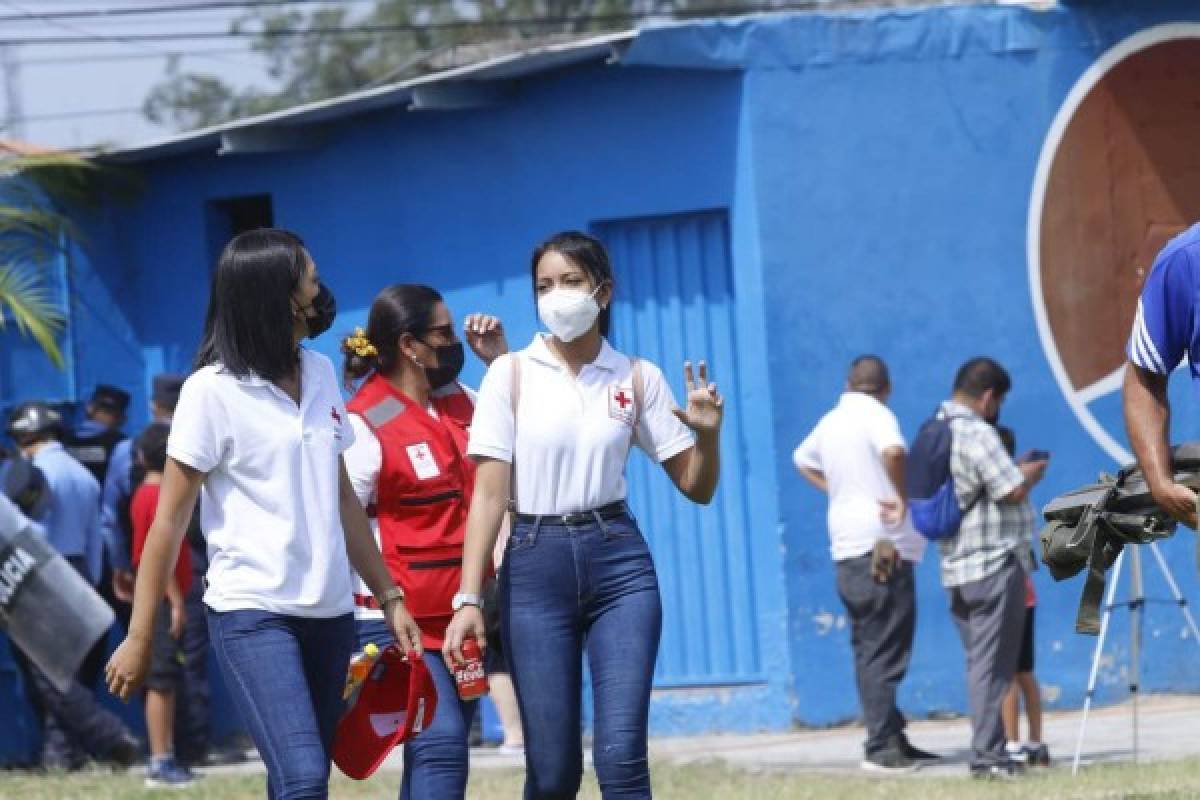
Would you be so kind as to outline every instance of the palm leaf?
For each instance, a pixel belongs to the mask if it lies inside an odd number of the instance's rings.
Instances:
[[[75,155],[64,153],[52,153],[40,155],[16,156],[0,160],[0,180],[12,179],[12,186],[19,188],[27,183],[35,187],[48,200],[56,205],[81,206],[94,203],[101,175],[100,167]]]
[[[71,234],[73,226],[69,219],[43,207],[31,207],[3,204],[0,207],[0,237],[14,237],[20,239],[48,243],[56,243],[65,235]]]
[[[15,187],[35,188],[37,196],[62,208],[85,209],[94,208],[102,197],[129,201],[141,191],[142,183],[140,177],[130,170],[109,164],[100,164],[69,153],[51,153],[42,155],[16,156],[0,159],[0,182],[7,178],[16,178],[6,182]]]
[[[7,329],[10,320],[14,323],[20,333],[33,339],[60,370],[65,364],[57,339],[57,334],[64,328],[64,317],[51,299],[48,291],[29,270],[8,265],[0,267],[0,329]]]
[[[141,188],[134,174],[113,167],[100,165],[70,153],[51,152],[40,154],[0,157],[0,330],[13,321],[21,334],[35,340],[57,367],[62,368],[64,361],[57,339],[67,323],[64,314],[56,305],[41,280],[40,273],[54,263],[72,243],[85,244],[85,237],[74,221],[98,207],[107,198],[121,199],[131,197]]]

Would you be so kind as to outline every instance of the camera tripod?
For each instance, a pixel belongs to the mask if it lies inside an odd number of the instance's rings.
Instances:
[[[1091,706],[1095,693],[1101,657],[1113,610],[1126,607],[1130,612],[1130,648],[1129,689],[1132,700],[1132,751],[1134,762],[1137,762],[1139,748],[1138,733],[1138,717],[1140,658],[1143,628],[1143,612],[1147,602],[1172,603],[1180,608],[1193,638],[1200,645],[1200,630],[1156,542],[1151,541],[1148,545],[1171,592],[1173,600],[1147,600],[1144,593],[1140,545],[1128,545],[1122,550],[1113,566],[1111,582],[1108,586],[1099,633],[1092,661],[1080,726],[1072,763],[1072,775],[1078,774],[1085,731]],[[1131,583],[1127,600],[1115,604],[1115,594],[1127,555],[1131,564]]]

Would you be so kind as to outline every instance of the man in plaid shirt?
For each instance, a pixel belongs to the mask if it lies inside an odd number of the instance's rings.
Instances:
[[[1031,488],[1043,477],[1047,461],[1013,462],[994,427],[1012,382],[1006,370],[992,358],[969,359],[957,372],[952,398],[941,405],[939,416],[950,419],[952,442],[950,468],[963,518],[958,535],[940,542],[942,581],[948,592],[951,610],[966,652],[972,737],[971,773],[978,777],[1005,777],[1017,774],[1021,768],[1007,757],[1001,714],[1002,702],[1015,674],[1024,624],[1025,576],[1031,571],[1029,534],[1034,522],[1030,505],[1024,502]]]

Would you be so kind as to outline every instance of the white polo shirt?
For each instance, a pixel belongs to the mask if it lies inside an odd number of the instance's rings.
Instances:
[[[644,404],[634,432],[633,394],[630,359],[604,341],[595,362],[584,366],[576,378],[551,352],[539,334],[525,350],[498,358],[489,369],[480,388],[469,439],[468,454],[512,463],[515,449],[517,509],[522,513],[546,515],[571,513],[599,508],[626,498],[625,466],[632,441],[660,464],[694,445],[694,434],[671,413],[678,405],[659,367],[642,360]],[[515,433],[511,399],[511,359],[519,356],[521,383]]]
[[[891,538],[903,559],[916,562],[922,558],[927,542],[913,527],[909,516],[897,528],[888,528],[881,519],[879,501],[895,497],[896,492],[884,468],[881,457],[884,451],[892,447],[907,449],[896,418],[888,407],[870,395],[857,392],[845,392],[835,408],[828,412],[794,452],[793,459],[795,466],[819,470],[825,475],[829,489],[828,526],[833,560],[838,561],[862,556],[870,552],[878,538]]]
[[[326,618],[348,613],[353,609],[351,575],[340,517],[338,482],[340,453],[354,441],[332,363],[322,354],[301,350],[301,402],[299,408],[279,387],[254,375],[240,379],[216,364],[196,371],[184,383],[172,423],[167,452],[171,458],[205,473],[201,497],[201,522],[210,561],[204,602],[216,612],[255,609],[302,617]]]

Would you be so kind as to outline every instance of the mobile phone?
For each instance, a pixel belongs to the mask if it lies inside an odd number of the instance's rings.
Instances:
[[[1051,455],[1049,451],[1034,449],[1024,454],[1019,461],[1025,463],[1050,460],[1049,459]]]

